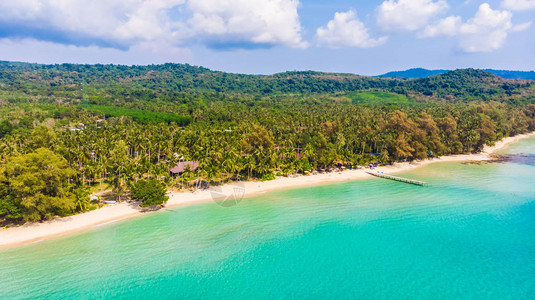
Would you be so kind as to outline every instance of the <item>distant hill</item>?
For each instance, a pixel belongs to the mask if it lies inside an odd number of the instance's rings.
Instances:
[[[522,79],[535,80],[535,71],[515,71],[501,70],[485,69],[485,71],[489,72],[497,76],[508,79]]]
[[[446,73],[447,72],[451,70],[431,70],[420,68],[412,68],[414,69],[410,69],[403,71],[397,71],[389,72],[385,74],[377,76],[378,77],[386,77],[407,78],[423,78],[437,75]]]
[[[389,72],[382,75],[376,77],[384,77],[407,78],[424,78],[438,75],[446,73],[451,70],[431,70],[420,68],[414,68],[403,71],[399,71]],[[535,71],[515,71],[503,70],[486,69],[482,70],[506,79],[520,79],[535,80]]]
[[[6,94],[20,92],[34,96],[52,96],[65,99],[84,99],[93,104],[112,105],[116,99],[151,101],[180,101],[176,99],[199,99],[203,97],[232,97],[236,98],[281,95],[327,94],[346,95],[355,102],[399,102],[406,99],[420,101],[432,100],[461,101],[481,100],[486,101],[531,101],[535,95],[535,81],[505,79],[483,70],[461,69],[423,78],[389,78],[362,76],[353,74],[327,73],[311,71],[298,71],[279,73],[271,75],[251,75],[220,72],[201,67],[181,64],[171,64],[140,66],[63,64],[59,65],[51,65],[5,62],[0,61],[0,91]],[[406,97],[397,99],[392,93]],[[86,94],[82,95],[82,89]]]

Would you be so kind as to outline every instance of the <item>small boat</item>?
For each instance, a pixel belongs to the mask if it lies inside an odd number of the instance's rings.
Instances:
[[[109,201],[102,201],[106,204],[114,204],[118,201],[111,200]]]

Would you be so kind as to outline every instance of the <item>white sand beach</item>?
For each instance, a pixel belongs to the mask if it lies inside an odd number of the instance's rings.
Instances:
[[[121,203],[106,206],[90,212],[63,218],[57,218],[53,220],[41,223],[27,223],[22,226],[0,229],[0,249],[14,247],[37,242],[50,238],[67,235],[101,226],[142,214],[135,206],[129,203]],[[355,180],[365,178],[370,178],[371,175],[366,174],[364,169],[357,170],[346,170],[342,172],[333,172],[307,176],[281,177],[272,181],[262,182],[245,181],[241,187],[244,192],[244,196],[252,196],[276,190]],[[389,174],[406,171],[432,163],[460,161],[478,161],[489,160],[493,152],[500,150],[517,141],[535,135],[534,133],[524,134],[506,138],[492,146],[487,146],[480,154],[469,154],[445,156],[438,158],[407,163],[397,163],[392,166],[377,167],[376,170]],[[170,198],[165,208],[173,208],[206,202],[214,200],[213,194],[232,195],[236,186],[231,184],[202,191],[188,192],[169,192]]]

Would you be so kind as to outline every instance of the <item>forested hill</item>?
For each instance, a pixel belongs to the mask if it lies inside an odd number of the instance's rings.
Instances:
[[[395,71],[386,73],[378,76],[378,77],[393,78],[422,78],[443,74],[450,71],[448,70],[439,69],[437,70],[431,70],[420,68],[414,68],[403,71]],[[535,80],[535,71],[517,71],[503,70],[487,69],[483,70],[500,77],[507,79],[520,79]]]
[[[508,79],[522,79],[535,80],[535,71],[517,71],[501,70],[485,69],[485,71],[487,71],[497,76]]]
[[[379,75],[376,77],[393,78],[424,78],[438,75],[443,74],[450,71],[450,70],[439,69],[437,70],[430,70],[422,68],[413,68],[408,70],[400,71],[394,71]]]
[[[172,188],[184,190],[221,184],[235,180],[270,180],[276,177],[324,171],[340,167],[353,168],[377,162],[383,164],[392,162],[480,151],[485,146],[508,136],[535,131],[535,81],[503,79],[485,71],[469,69],[453,71],[422,79],[377,78],[354,75],[313,72],[288,72],[266,76],[223,73],[189,65],[173,64],[142,66],[95,65],[48,65],[0,62],[0,226],[27,221],[39,221],[95,209],[102,204],[87,197],[92,192],[110,192],[117,201],[151,185],[150,191],[163,191],[162,183]],[[181,160],[192,162],[181,174],[169,174]]]
[[[457,70],[431,77],[417,79],[383,78],[336,73],[326,73],[309,71],[280,73],[272,75],[250,75],[219,72],[200,67],[183,64],[169,64],[142,66],[63,64],[59,65],[49,65],[7,62],[0,62],[0,84],[3,89],[21,91],[34,94],[51,93],[58,95],[62,93],[72,94],[77,92],[81,98],[80,85],[86,85],[93,96],[132,93],[147,99],[153,98],[172,97],[178,93],[198,94],[203,93],[217,93],[249,95],[286,94],[335,94],[368,91],[379,91],[399,94],[417,100],[469,101],[473,100],[496,101],[532,101],[535,93],[535,81],[503,79],[485,71],[470,69]]]
[[[430,77],[406,81],[405,85],[411,92],[428,96],[452,101],[456,99],[472,100],[476,100],[480,99],[485,100],[516,99],[524,99],[528,98],[534,101],[535,81],[525,80],[510,80],[501,78],[486,71],[471,69],[461,69]]]

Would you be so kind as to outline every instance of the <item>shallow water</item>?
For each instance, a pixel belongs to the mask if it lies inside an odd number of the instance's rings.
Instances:
[[[487,299],[535,299],[535,139],[531,138],[510,146],[505,153],[521,159],[498,163],[473,164],[447,163],[431,165],[400,175],[429,182],[431,186],[421,187],[377,178],[346,183],[275,192],[244,200],[234,207],[226,208],[210,203],[157,213],[124,221],[74,236],[50,240],[24,247],[0,251],[0,298],[149,298],[224,298],[228,299],[317,298],[447,299],[452,298]]]

